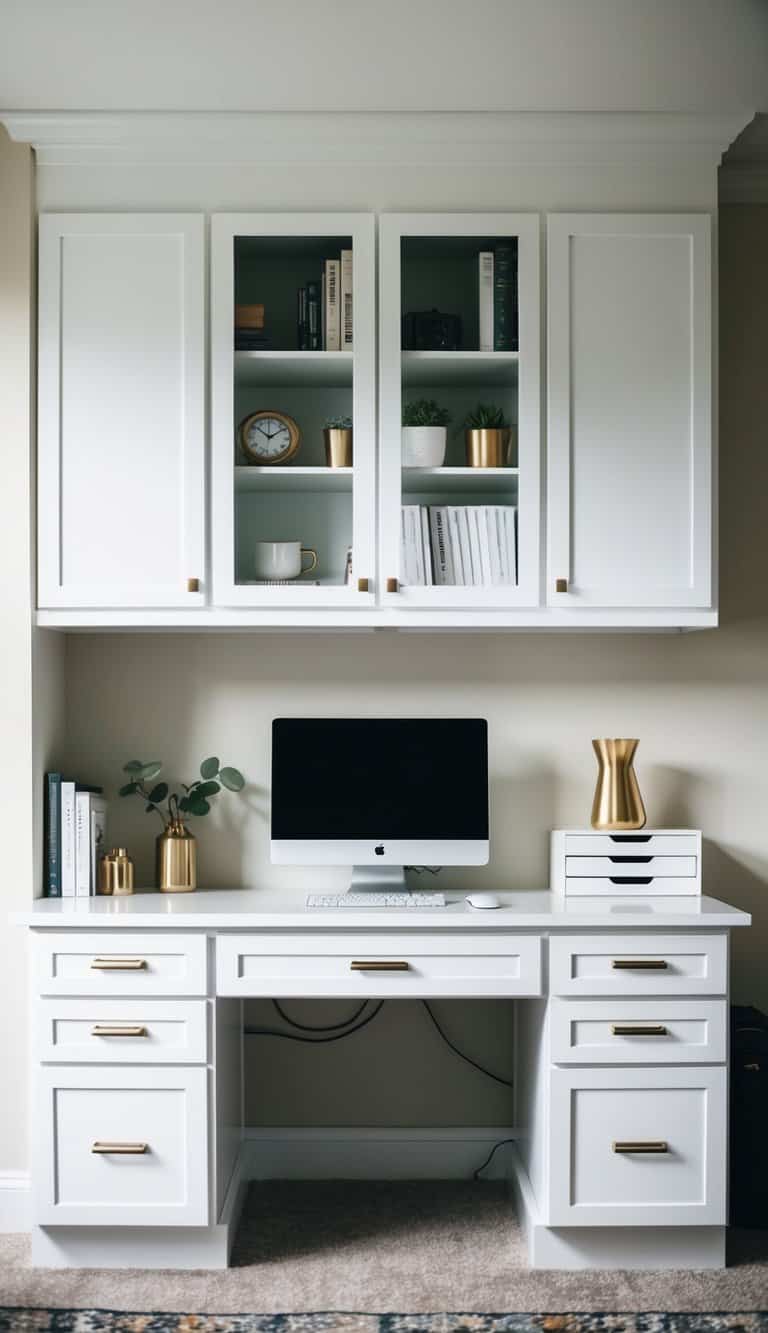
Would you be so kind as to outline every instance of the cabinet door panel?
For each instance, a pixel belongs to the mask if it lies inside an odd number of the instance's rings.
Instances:
[[[711,606],[712,601],[710,267],[710,221],[708,216],[554,215],[548,218],[548,418],[549,424],[548,601],[551,606],[576,609],[580,606],[631,607]]]
[[[204,273],[202,217],[191,215],[47,215],[40,218],[39,513],[39,606],[103,607],[192,606],[202,603],[204,578]],[[188,579],[199,580],[199,589],[189,592]]]

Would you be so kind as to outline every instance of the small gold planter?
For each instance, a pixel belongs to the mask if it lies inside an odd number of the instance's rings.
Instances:
[[[96,891],[98,895],[115,896],[132,895],[134,888],[134,866],[124,847],[116,847],[104,855],[100,860],[98,866],[98,882]]]
[[[180,819],[171,822],[156,841],[157,853],[157,878],[158,888],[163,892],[187,892],[195,890],[197,882],[197,871],[196,856],[197,840]]]
[[[329,468],[350,467],[353,462],[353,428],[327,428],[323,430],[325,445],[326,463]]]
[[[624,831],[641,829],[646,823],[646,814],[633,764],[635,754],[639,741],[635,738],[613,738],[609,739],[593,739],[592,744],[597,759],[599,772],[592,809],[591,822],[593,828],[608,831]]]
[[[496,468],[508,466],[517,466],[517,431],[515,427],[499,429],[465,429],[465,437],[467,466],[479,468]]]

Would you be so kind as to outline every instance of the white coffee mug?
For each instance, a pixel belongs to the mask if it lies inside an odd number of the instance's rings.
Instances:
[[[315,549],[302,547],[300,541],[259,541],[255,543],[254,564],[256,578],[262,580],[290,580],[315,570],[319,561]],[[302,562],[305,556],[309,557],[310,563],[304,568]]]

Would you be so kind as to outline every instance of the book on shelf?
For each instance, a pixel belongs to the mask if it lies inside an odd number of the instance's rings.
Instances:
[[[297,348],[302,351],[310,349],[310,336],[307,303],[308,288],[304,286],[298,290],[297,299]]]
[[[341,350],[351,351],[353,347],[353,251],[350,249],[341,251],[340,268],[340,298],[341,320]]]
[[[86,897],[96,893],[98,861],[106,850],[106,802],[101,794],[87,791],[77,791],[75,799],[75,851],[76,873],[75,896]]]
[[[325,293],[324,312],[324,349],[330,351],[341,351],[341,326],[339,293],[340,289],[340,260],[336,259],[325,260],[324,269],[324,289]]]
[[[306,286],[307,296],[308,350],[316,351],[321,349],[321,283],[316,281],[309,281]]]
[[[450,506],[403,505],[401,509],[401,567],[403,584],[413,586],[513,586],[517,584],[516,527],[516,507],[509,505],[464,505]]]
[[[518,351],[518,283],[517,240],[497,244],[494,251],[493,304],[493,351]]]
[[[485,352],[494,351],[494,251],[481,251],[478,256],[479,310],[479,350]]]
[[[44,897],[75,897],[82,893],[81,883],[87,878],[90,892],[95,890],[95,877],[92,873],[90,850],[86,853],[86,830],[82,823],[83,817],[82,800],[93,801],[105,809],[101,789],[87,786],[62,777],[57,771],[45,774],[44,807]]]

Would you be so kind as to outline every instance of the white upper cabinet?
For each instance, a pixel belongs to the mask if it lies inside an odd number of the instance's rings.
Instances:
[[[710,224],[709,216],[565,214],[548,217],[548,516],[547,604],[553,608],[709,608],[712,604],[712,496],[710,299],[711,295]]]
[[[407,620],[421,612],[450,612],[457,627],[472,624],[475,613],[537,606],[540,601],[540,215],[495,213],[387,214],[380,219],[380,598],[388,611],[404,611]],[[463,424],[481,408],[496,410],[503,420],[505,438],[487,441],[502,447],[499,455],[471,451]],[[422,454],[422,436],[404,435],[402,426],[435,417],[434,407],[448,419],[444,453]]]
[[[252,608],[281,615],[333,607],[358,612],[373,608],[376,594],[375,543],[376,430],[375,409],[375,235],[373,215],[362,213],[243,214],[216,215],[212,220],[212,536],[214,599],[216,606]],[[326,430],[334,420],[351,428],[349,436],[334,436],[333,447],[347,451],[327,453]]]
[[[205,583],[204,352],[204,224],[202,216],[170,214],[49,214],[41,216],[39,234],[38,601],[41,608],[193,608],[203,603]]]

